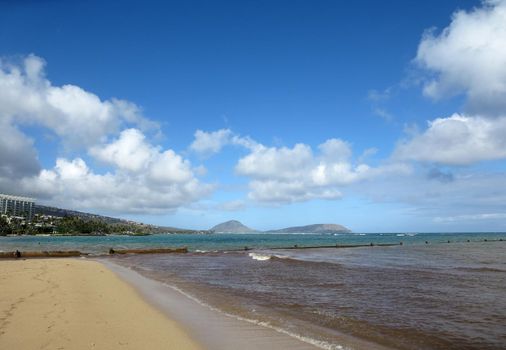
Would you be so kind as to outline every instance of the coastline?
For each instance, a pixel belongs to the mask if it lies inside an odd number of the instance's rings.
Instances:
[[[8,260],[0,262],[0,344],[0,348],[11,349],[167,349],[198,350],[203,348],[192,338],[181,325],[166,316],[143,300],[134,289],[99,262],[83,259],[63,259]]]
[[[214,350],[253,350],[257,349],[270,350],[312,350],[320,348],[312,344],[297,339],[269,328],[226,315],[201,303],[182,291],[152,279],[146,277],[132,270],[105,259],[99,260],[124,281],[135,288],[144,299],[153,306],[190,331],[191,335],[200,343],[205,345],[205,349]]]
[[[209,350],[258,350],[312,350],[316,349],[339,350],[349,349],[362,350],[385,350],[389,348],[344,334],[336,332],[336,342],[330,343],[309,338],[252,319],[248,319],[225,313],[203,302],[174,286],[146,277],[138,272],[106,258],[97,259],[123,280],[136,289],[143,299],[175,321],[189,331],[193,339],[202,344]]]
[[[329,347],[322,344],[312,344],[310,339],[299,339],[260,324],[256,324],[224,314],[203,304],[174,288],[143,276],[132,270],[105,259],[69,258],[38,258],[0,261],[0,348],[43,349],[130,349],[225,350],[241,349],[246,350],[262,349],[267,350],[308,350],[320,348],[338,349],[342,347]]]
[[[440,235],[422,236],[410,245],[391,247],[372,247],[340,250],[338,255],[328,249],[307,250],[263,251],[259,254],[244,252],[197,251],[186,254],[137,254],[110,256],[91,254],[86,258],[46,258],[7,260],[0,261],[0,347],[37,348],[19,343],[33,334],[25,335],[26,330],[34,329],[50,348],[55,348],[51,342],[59,335],[42,333],[60,327],[58,333],[68,333],[69,329],[54,324],[55,313],[60,312],[62,302],[69,303],[68,296],[89,292],[95,307],[102,311],[104,301],[92,298],[103,296],[99,289],[89,287],[109,285],[108,289],[117,290],[114,279],[128,288],[135,299],[145,305],[133,318],[144,318],[146,308],[156,312],[173,323],[189,338],[206,349],[342,349],[376,349],[393,348],[412,349],[412,342],[418,342],[428,348],[500,348],[504,319],[503,306],[505,267],[502,242],[495,236],[476,236],[456,235],[448,238],[453,244],[414,244],[423,240],[439,241]],[[35,240],[25,241],[14,240],[3,249],[19,246],[28,250],[92,248],[102,252],[112,241],[95,239],[82,244],[82,240],[52,241],[41,245]],[[37,309],[40,305],[32,305],[38,314],[30,316],[25,305],[38,298],[40,304],[49,305],[42,317]],[[78,288],[69,289],[61,283],[77,279],[75,283],[87,278],[94,279]],[[469,291],[479,292],[494,299],[494,304],[477,301]],[[88,325],[81,317],[69,321],[81,331],[88,332]],[[75,263],[88,266],[92,277],[83,277]],[[100,321],[105,330],[117,321],[110,316]],[[3,336],[4,328],[18,341],[7,344]],[[82,299],[68,309],[86,308],[88,300]],[[130,240],[113,241],[126,248],[135,247]],[[96,278],[108,272],[107,282]],[[123,298],[122,291],[111,293],[115,297]],[[71,348],[92,348],[71,343]],[[65,262],[66,270],[54,264]],[[18,322],[15,328],[8,328],[10,322]],[[180,240],[176,243],[192,243],[192,240]],[[77,330],[70,338],[82,336]],[[453,295],[443,292],[452,287]],[[26,322],[19,322],[20,311]],[[64,314],[55,319],[67,318]],[[276,244],[280,239],[272,237]],[[44,299],[40,295],[44,288]],[[157,241],[145,240],[150,244]]]

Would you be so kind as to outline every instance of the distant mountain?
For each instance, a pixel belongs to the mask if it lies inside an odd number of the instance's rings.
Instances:
[[[274,233],[348,233],[352,231],[342,225],[334,224],[311,224],[313,225],[300,226],[284,228],[284,229],[274,230],[268,231]]]
[[[213,227],[210,231],[213,231],[217,233],[244,233],[255,232],[255,230],[248,227],[244,225],[240,222],[236,220],[229,220],[231,221],[224,222],[217,225]]]

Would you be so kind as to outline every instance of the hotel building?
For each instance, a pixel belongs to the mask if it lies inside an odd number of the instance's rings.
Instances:
[[[11,216],[24,217],[27,221],[31,221],[33,217],[34,213],[35,200],[31,198],[1,194],[0,195],[0,216],[2,214]]]

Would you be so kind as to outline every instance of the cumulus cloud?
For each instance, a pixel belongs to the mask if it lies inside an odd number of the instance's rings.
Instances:
[[[306,201],[314,199],[328,199],[326,200],[338,199],[342,197],[341,191],[335,188],[328,188],[316,185],[308,181],[302,180],[284,181],[263,179],[265,180],[252,180],[249,185],[250,190],[249,194],[249,198],[259,202],[276,204],[280,204]]]
[[[495,118],[477,117],[471,117],[457,114],[447,118],[439,118],[429,122],[428,127],[425,131],[407,140],[400,142],[393,157],[401,160],[411,160],[452,165],[467,165],[480,161],[506,158],[506,117]]]
[[[50,198],[53,203],[76,208],[102,210],[107,212],[154,213],[162,213],[176,209],[182,205],[189,204],[209,194],[212,189],[210,185],[201,184],[197,179],[191,176],[182,182],[175,182],[170,179],[162,178],[163,181],[153,183],[145,175],[134,176],[128,173],[113,173],[97,174],[90,169],[83,159],[79,158],[69,160],[62,158],[57,158],[54,169],[43,169],[38,176],[26,177],[19,182],[20,188],[41,198]]]
[[[284,203],[303,201],[314,199],[336,199],[342,196],[340,188],[360,181],[383,175],[409,172],[411,168],[402,164],[392,164],[379,167],[371,167],[365,164],[353,164],[351,158],[352,152],[349,144],[339,139],[330,139],[318,146],[320,152],[315,155],[310,146],[303,144],[296,144],[293,148],[281,147],[267,147],[263,145],[258,145],[247,155],[239,160],[236,166],[236,173],[251,178],[249,197],[259,202]]]
[[[485,226],[481,226],[484,222],[503,218],[506,190],[504,186],[506,175],[483,167],[471,167],[478,162],[506,159],[506,0],[489,0],[468,11],[458,11],[454,13],[448,26],[441,31],[433,29],[426,31],[419,44],[415,62],[422,70],[423,94],[435,100],[459,95],[465,98],[464,112],[430,120],[425,128],[410,127],[406,132],[406,138],[398,142],[391,159],[394,163],[410,161],[415,171],[411,176],[399,176],[385,177],[380,180],[351,185],[350,190],[381,202],[389,202],[408,205],[404,209],[412,218],[424,217],[435,224],[480,221],[478,229],[483,230]],[[369,99],[374,102],[382,101],[382,95],[373,91]]]
[[[0,177],[15,177],[38,174],[40,167],[37,158],[37,154],[33,146],[33,141],[23,134],[14,126],[4,119],[0,119]]]
[[[478,162],[506,159],[506,34],[506,0],[482,1],[480,6],[468,11],[459,11],[454,14],[449,25],[439,32],[434,29],[425,32],[419,44],[415,62],[422,70],[423,94],[435,100],[455,96],[463,96],[465,101],[464,112],[434,119],[428,122],[426,127],[421,129],[411,126],[407,130],[405,139],[399,141],[391,157],[393,163],[410,161],[415,171],[409,176],[388,176],[376,181],[357,182],[350,185],[349,190],[381,203],[394,203],[400,206],[399,211],[409,216],[412,221],[421,218],[420,225],[434,228],[441,224],[450,225],[466,222],[466,230],[483,230],[487,221],[496,223],[488,227],[496,227],[498,220],[504,219],[504,204],[506,200],[506,174],[492,171],[484,167],[471,167]],[[373,90],[368,97],[378,105],[383,99],[383,95]],[[463,226],[454,226],[459,230]],[[472,221],[478,222],[473,227]]]
[[[248,197],[256,201],[275,204],[305,201],[313,199],[339,199],[342,195],[339,187],[387,173],[408,172],[409,168],[404,165],[395,164],[374,168],[362,163],[353,164],[351,160],[352,152],[350,144],[340,139],[330,139],[319,145],[317,155],[310,146],[302,143],[297,144],[292,147],[267,147],[248,137],[244,137],[235,133],[229,129],[221,129],[216,131],[209,132],[198,130],[195,134],[195,139],[189,148],[194,152],[207,155],[219,152],[222,148],[228,145],[240,146],[249,150],[248,154],[238,160],[235,169],[237,174],[250,178]]]
[[[428,72],[429,76],[424,86],[424,94],[435,99],[461,94],[466,97],[466,112],[454,114],[448,117],[438,118],[428,122],[427,128],[421,132],[415,132],[406,139],[399,142],[393,156],[399,160],[409,160],[450,165],[470,165],[481,161],[506,159],[506,77],[506,0],[484,1],[481,6],[468,11],[458,11],[454,13],[450,24],[438,34],[435,30],[426,31],[420,43],[415,61]]]
[[[44,169],[38,175],[23,178],[20,183],[25,192],[31,193],[42,198],[49,198],[54,202],[73,207],[110,211],[108,212],[159,213],[173,210],[196,201],[210,194],[214,187],[200,182],[193,173],[190,162],[171,150],[164,150],[149,144],[139,129],[127,129],[122,131],[119,137],[109,143],[92,147],[89,153],[97,159],[112,166],[114,170],[103,174],[99,174],[90,169],[84,160],[80,158],[72,159],[58,158],[53,169]]]
[[[157,124],[142,117],[139,107],[130,102],[118,99],[102,100],[96,95],[77,86],[73,85],[54,86],[45,76],[45,61],[39,57],[31,55],[24,59],[21,64],[13,64],[0,59],[0,118],[7,120],[14,120],[17,124],[38,125],[49,129],[62,139],[66,146],[75,147],[88,147],[104,141],[109,134],[117,132],[126,124],[135,124],[142,128],[152,127]]]
[[[272,179],[287,180],[300,177],[307,168],[313,159],[312,149],[307,145],[303,144],[296,144],[293,148],[281,147],[282,148],[271,147],[271,148],[260,145],[256,148],[248,155],[240,159],[235,169],[239,174],[260,179]]]
[[[394,163],[377,167],[372,167],[364,163],[367,155],[375,153],[377,149],[369,149],[356,161],[352,161],[352,151],[351,146],[348,142],[334,138],[327,140],[318,146],[316,154],[309,145],[302,143],[296,144],[292,147],[270,147],[263,145],[248,137],[244,137],[235,133],[229,129],[221,129],[216,131],[208,132],[197,129],[194,142],[190,145],[191,150],[200,154],[210,154],[219,152],[222,148],[228,145],[240,146],[249,150],[248,154],[238,160],[235,168],[236,174],[250,178],[248,197],[254,201],[275,204],[298,202],[316,199],[338,199],[342,197],[341,188],[354,183],[389,174],[406,174],[412,170],[409,166],[399,163]]]
[[[147,163],[150,162],[154,153],[159,151],[145,142],[145,136],[140,130],[131,128],[122,131],[118,139],[104,146],[93,146],[90,150],[90,154],[102,161],[116,166],[121,169],[137,172],[145,169]]]
[[[9,192],[14,187],[16,191],[43,199],[52,204],[79,209],[103,210],[109,212],[162,213],[192,203],[206,196],[213,190],[213,186],[200,182],[196,176],[190,162],[174,151],[149,143],[143,131],[157,127],[156,123],[143,117],[139,107],[131,102],[117,99],[101,100],[98,96],[75,85],[54,86],[44,75],[45,61],[31,54],[19,64],[13,64],[4,60],[0,61],[0,192]],[[75,151],[84,151],[96,160],[108,166],[108,172],[99,173],[90,168],[82,156],[71,159],[58,157],[52,169],[41,169],[33,141],[22,132],[22,127],[29,125],[52,131],[59,142]],[[203,173],[204,168],[196,168],[197,173]]]
[[[127,129],[121,132],[119,138],[106,145],[92,147],[89,153],[97,159],[112,165],[121,170],[137,174],[141,173],[147,176],[147,179],[161,183],[167,182],[176,183],[181,183],[192,179],[193,175],[190,163],[172,150],[168,150],[162,151],[160,147],[153,146],[146,141],[145,136],[139,129]]]
[[[463,93],[467,96],[468,112],[484,115],[491,115],[504,114],[506,106],[506,101],[504,97],[506,93],[506,0],[491,0],[483,2],[482,6],[468,11],[458,11],[453,14],[451,23],[438,34],[435,30],[430,30],[425,33],[419,45],[415,62],[434,75],[427,81],[424,87],[424,94],[436,99]]]
[[[150,179],[159,183],[168,183],[166,182],[177,184],[184,183],[190,181],[194,178],[189,161],[185,160],[179,155],[172,150],[167,150],[162,153],[156,154],[155,161],[150,164],[148,173]]]

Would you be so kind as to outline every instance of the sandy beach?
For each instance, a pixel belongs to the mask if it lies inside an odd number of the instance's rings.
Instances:
[[[201,349],[176,322],[171,320],[144,301],[135,290],[98,262],[81,259],[34,259],[34,260],[0,261],[0,349],[189,349]]]

